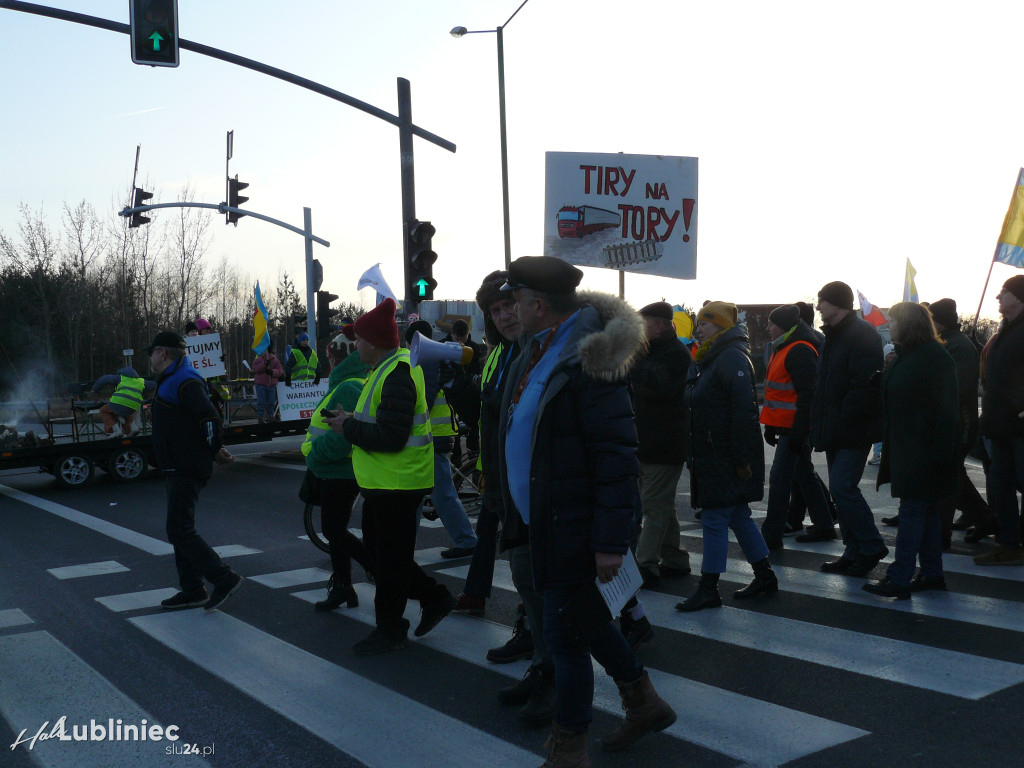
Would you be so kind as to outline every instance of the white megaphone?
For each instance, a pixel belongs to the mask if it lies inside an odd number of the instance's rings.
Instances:
[[[427,364],[437,362],[451,362],[461,365],[467,365],[472,359],[474,353],[472,347],[464,346],[457,342],[437,342],[427,338],[417,331],[413,336],[410,346],[410,362],[412,366]]]

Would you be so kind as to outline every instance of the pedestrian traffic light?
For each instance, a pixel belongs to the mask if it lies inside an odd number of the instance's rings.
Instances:
[[[331,340],[332,335],[330,318],[338,313],[340,310],[330,308],[329,304],[340,297],[329,292],[318,290],[316,294],[317,306],[317,315],[316,319],[317,325],[317,332],[316,336],[319,342],[325,344]]]
[[[429,222],[414,219],[408,223],[407,238],[407,298],[416,301],[432,300],[434,290],[437,284],[432,275],[432,267],[438,256],[432,249],[431,240],[437,229]]]
[[[250,198],[238,195],[240,191],[246,189],[249,185],[248,183],[240,182],[236,173],[235,178],[229,179],[229,192],[228,207],[239,208],[243,202],[247,202]],[[229,211],[227,214],[227,221],[237,226],[238,219],[246,215],[245,213],[238,213]]]
[[[134,63],[153,66],[174,67],[179,66],[179,46],[177,0],[130,0],[130,24],[131,56]]]
[[[146,201],[153,197],[153,193],[146,192],[141,188],[135,186],[133,196],[132,208],[137,208],[147,205]],[[144,224],[147,224],[152,220],[148,217],[143,215],[139,212],[135,212],[131,216],[129,227],[134,228],[138,227]]]

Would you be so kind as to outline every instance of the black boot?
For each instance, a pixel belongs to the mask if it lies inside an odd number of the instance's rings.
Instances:
[[[539,675],[535,681],[526,703],[517,711],[517,718],[525,725],[532,727],[539,727],[551,725],[555,710],[555,698],[554,671],[553,667],[538,666]]]
[[[700,582],[697,590],[689,599],[676,605],[676,609],[682,612],[692,612],[706,608],[723,606],[718,588],[719,574],[715,573],[702,573]]]
[[[764,594],[769,595],[778,591],[778,580],[771,567],[768,558],[766,557],[752,565],[754,572],[754,580],[747,586],[734,593],[734,599],[745,599]]]
[[[327,598],[314,604],[315,611],[329,611],[337,608],[347,601],[347,607],[352,608],[358,607],[358,596],[350,582],[338,580],[333,573],[328,582],[328,593]]]

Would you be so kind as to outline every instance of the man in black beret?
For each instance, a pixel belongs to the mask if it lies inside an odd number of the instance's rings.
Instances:
[[[543,630],[554,661],[556,708],[547,765],[587,765],[587,732],[593,715],[593,656],[617,683],[627,717],[602,742],[606,751],[620,751],[649,733],[665,729],[677,719],[674,710],[658,696],[645,669],[608,613],[606,622],[591,600],[600,601],[594,579],[606,584],[616,576],[629,549],[639,508],[637,438],[625,377],[646,343],[643,325],[635,311],[616,297],[593,293],[575,294],[583,272],[553,257],[524,257],[511,263],[506,287],[513,292],[522,331],[523,352],[510,368],[502,402],[499,442],[502,492],[507,519],[516,517],[528,531],[534,583],[543,603]],[[565,614],[585,613],[588,630],[577,634]]]

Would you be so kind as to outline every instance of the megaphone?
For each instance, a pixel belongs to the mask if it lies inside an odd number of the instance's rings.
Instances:
[[[413,336],[410,346],[410,362],[412,366],[420,365],[438,362],[451,362],[465,366],[472,360],[474,353],[472,347],[464,346],[457,342],[437,342],[427,338],[417,331]]]

